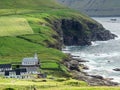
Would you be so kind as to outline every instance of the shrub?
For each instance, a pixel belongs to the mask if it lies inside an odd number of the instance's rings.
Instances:
[[[6,88],[3,90],[16,90],[13,88]]]
[[[76,86],[87,86],[87,83],[83,81],[73,80],[68,80],[65,84],[65,85]]]
[[[66,78],[58,78],[59,79],[55,80],[59,82],[66,81]]]

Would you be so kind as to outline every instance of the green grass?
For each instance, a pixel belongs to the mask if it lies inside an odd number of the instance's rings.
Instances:
[[[120,90],[120,87],[111,87],[105,86],[107,87],[103,86],[104,87],[97,86],[93,87],[92,85],[92,87],[87,85],[85,82],[72,79],[59,78],[58,80],[58,78],[54,78],[54,80],[48,79],[47,78],[45,83],[43,80],[43,79],[26,80],[24,80],[10,79],[6,79],[0,78],[0,90],[2,90],[6,88],[14,88],[16,90],[33,90],[34,86],[37,90],[54,90],[52,89],[57,90]]]
[[[41,57],[40,56],[41,60],[56,60],[60,61],[62,59],[66,57],[64,54],[59,51],[55,49],[49,48],[47,48],[41,45],[30,42],[26,40],[14,37],[0,37],[0,51],[1,49],[0,56],[5,58],[2,59],[6,58],[9,59],[13,58],[12,57],[12,56],[17,59],[17,56],[18,58],[18,60],[21,61],[21,60],[18,56],[23,56],[21,57],[30,56],[36,52],[38,52],[38,53]],[[6,60],[5,62],[7,62]],[[8,57],[10,58],[7,58]]]
[[[15,36],[25,34],[33,34],[33,30],[32,29],[29,25],[26,19],[22,18],[10,17],[0,17],[0,36]]]
[[[32,9],[35,8],[35,9],[39,7],[39,8],[43,7],[43,8],[47,7],[52,8],[58,8],[62,6],[60,5],[59,4],[54,1],[56,0],[33,0],[35,1],[31,0],[25,0],[27,1],[23,0],[11,0],[13,1],[9,0],[4,0],[6,1],[0,0],[0,8],[8,8],[6,9],[11,8],[28,8]],[[53,7],[53,5],[54,5],[54,6]]]
[[[50,61],[43,63],[41,65],[41,69],[50,69],[55,70],[53,69],[60,70],[59,68],[59,64],[54,62],[48,62]]]

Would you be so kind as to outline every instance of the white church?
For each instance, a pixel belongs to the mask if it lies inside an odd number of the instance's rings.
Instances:
[[[37,54],[35,53],[34,57],[32,57],[24,58],[22,61],[22,66],[39,66],[40,64]]]

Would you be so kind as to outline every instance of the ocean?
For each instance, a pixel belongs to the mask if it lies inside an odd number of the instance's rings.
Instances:
[[[88,46],[66,46],[66,50],[68,50],[63,52],[71,53],[73,55],[78,56],[82,59],[84,60],[88,60],[90,62],[83,63],[89,67],[89,70],[86,70],[84,71],[89,73],[87,74],[94,75],[100,75],[104,77],[105,78],[113,78],[113,81],[120,83],[120,71],[115,71],[112,69],[119,68],[120,68],[120,17],[91,17],[94,19],[99,22],[108,30],[110,30],[110,31],[118,36],[116,39],[112,40],[104,41],[100,41],[92,42],[92,45]]]

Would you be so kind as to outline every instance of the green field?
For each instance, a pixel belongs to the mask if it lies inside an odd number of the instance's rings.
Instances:
[[[85,82],[72,79],[58,78],[54,78],[54,80],[49,79],[50,77],[47,79],[40,79],[28,80],[24,80],[10,79],[6,79],[0,78],[0,90],[2,90],[6,88],[14,88],[16,90],[34,90],[35,87],[37,90],[54,90],[52,89],[57,90],[120,90],[120,87],[114,87],[108,86],[110,87],[104,86],[101,87],[97,86],[93,87],[92,85],[92,87],[87,85]]]
[[[59,71],[59,64],[58,64],[54,62],[45,62],[44,64],[43,62],[41,68],[44,69],[53,69],[51,70],[55,69],[57,70],[58,69]]]
[[[14,36],[26,34],[33,34],[33,30],[32,29],[29,25],[26,19],[22,18],[10,17],[0,17],[0,36]]]

